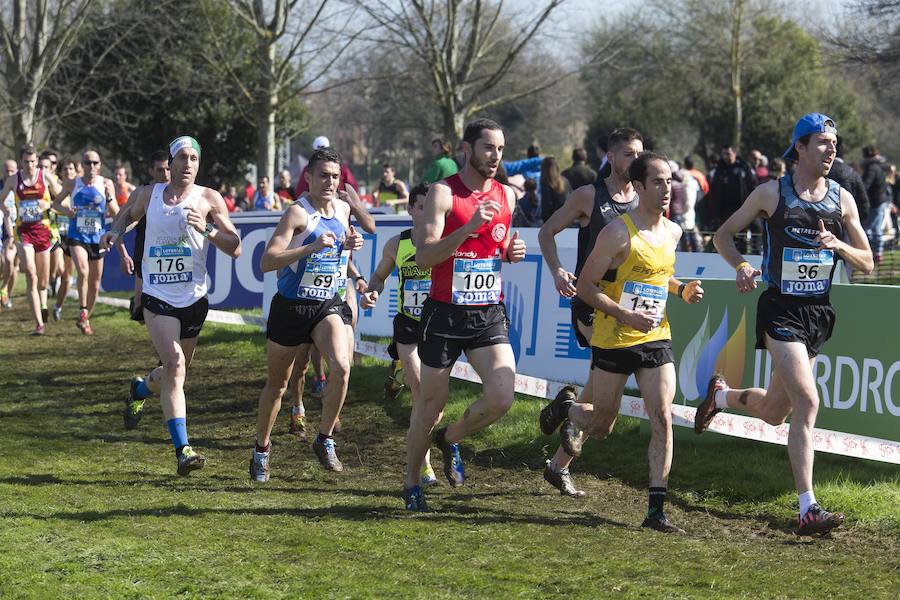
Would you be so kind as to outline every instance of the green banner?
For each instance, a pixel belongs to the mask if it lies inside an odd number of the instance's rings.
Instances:
[[[820,399],[820,408],[815,427],[900,442],[900,362],[897,347],[900,340],[900,320],[896,317],[900,303],[900,287],[860,285],[834,285],[830,296],[838,316],[832,338],[826,343],[814,366],[814,375]],[[688,305],[682,302],[669,302],[667,306],[672,331],[678,379],[676,402],[691,405],[698,404],[714,371],[723,373],[731,387],[766,387],[771,375],[772,364],[767,352],[756,350],[756,303],[761,290],[748,294],[738,294],[733,281],[704,280],[705,298],[700,305]]]

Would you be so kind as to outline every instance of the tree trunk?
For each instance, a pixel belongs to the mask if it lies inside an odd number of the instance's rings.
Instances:
[[[744,0],[733,0],[732,7],[732,16],[731,75],[731,87],[734,103],[734,117],[732,137],[732,145],[737,153],[740,153],[742,133],[742,101],[741,78],[742,61],[741,52],[741,41],[742,21],[744,10]]]
[[[276,137],[275,116],[278,99],[278,91],[274,77],[276,54],[275,44],[268,44],[266,40],[261,40],[259,47],[260,60],[263,65],[263,85],[260,91],[259,106],[257,117],[257,178],[268,176],[270,183],[274,182],[274,171],[276,143]]]

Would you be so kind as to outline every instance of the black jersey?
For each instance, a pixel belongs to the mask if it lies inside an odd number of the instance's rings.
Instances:
[[[803,297],[827,297],[830,290],[831,279],[838,257],[837,253],[831,250],[820,249],[816,238],[819,232],[818,221],[822,220],[828,230],[841,240],[843,232],[840,194],[841,186],[836,182],[827,179],[828,190],[822,200],[813,202],[803,200],[796,194],[791,173],[779,179],[779,203],[773,215],[764,221],[762,280],[782,294]]]
[[[595,184],[594,205],[587,225],[579,228],[577,242],[577,254],[576,265],[574,273],[576,277],[579,275],[589,255],[593,249],[600,231],[611,222],[623,214],[630,211],[638,205],[638,198],[636,193],[632,196],[632,200],[628,203],[620,203],[613,201],[603,180],[598,179]],[[615,279],[615,271],[611,269],[603,278],[611,281]]]

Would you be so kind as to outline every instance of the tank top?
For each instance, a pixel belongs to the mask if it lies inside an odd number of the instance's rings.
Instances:
[[[332,217],[326,217],[311,205],[305,195],[296,201],[308,213],[308,222],[305,230],[292,236],[288,249],[304,246],[312,243],[324,233],[331,231],[337,239],[335,246],[317,251],[278,271],[278,290],[280,295],[290,300],[309,300],[324,301],[333,299],[340,289],[346,285],[347,262],[350,254],[343,250],[348,227],[339,217],[336,208]]]
[[[49,190],[44,180],[43,171],[39,169],[32,185],[26,185],[21,170],[17,175],[17,184],[14,190],[17,216],[16,227],[18,231],[25,231],[50,227],[50,221],[49,210],[41,210],[40,205],[41,200],[48,203],[51,201]]]
[[[615,280],[607,285],[604,293],[613,301],[630,310],[653,310],[660,321],[656,327],[646,334],[621,323],[611,316],[599,310],[595,311],[594,328],[590,345],[604,349],[624,348],[654,341],[671,339],[671,333],[665,310],[669,279],[674,274],[675,256],[675,244],[668,241],[662,246],[652,246],[640,236],[630,214],[624,214],[621,218],[627,227],[630,239],[630,252],[625,261],[618,267]]]
[[[398,299],[398,313],[402,314],[417,321],[420,320],[423,303],[428,296],[431,286],[431,268],[421,268],[416,263],[416,250],[411,239],[412,229],[401,232],[395,263],[399,276]]]
[[[105,231],[105,217],[107,206],[107,201],[102,178],[95,178],[90,185],[86,185],[80,177],[76,177],[71,195],[72,208],[76,211],[75,217],[69,220],[69,225],[67,233],[69,239],[92,244],[99,243],[100,238]]]
[[[189,206],[197,207],[203,187],[197,186],[177,205],[166,205],[163,200],[166,184],[154,184],[146,215],[146,228],[144,252],[142,259],[143,280],[143,292],[177,308],[189,307],[207,294],[207,271],[206,264],[208,240],[186,222],[185,208]]]
[[[828,230],[840,239],[843,234],[840,186],[836,181],[826,180],[829,188],[822,200],[810,202],[800,198],[794,188],[792,176],[789,172],[779,180],[779,201],[776,210],[764,223],[762,274],[761,278],[770,287],[786,295],[802,297],[828,297],[831,280],[838,256],[833,250],[819,249],[815,238],[819,234],[818,220],[822,220]]]
[[[116,202],[119,208],[124,207],[127,202],[129,198],[129,194],[127,186],[123,186],[121,190],[116,192]]]
[[[452,209],[447,213],[442,238],[446,237],[467,223],[480,203],[487,200],[493,200],[499,204],[500,210],[490,222],[485,223],[475,232],[466,238],[453,255],[432,268],[432,284],[429,295],[433,300],[460,305],[479,306],[499,304],[502,300],[501,285],[501,253],[511,221],[511,214],[504,186],[491,178],[491,187],[487,192],[474,191],[467,188],[458,174],[446,178],[452,195]]]
[[[584,227],[579,228],[577,240],[577,256],[574,274],[578,276],[583,268],[584,264],[594,247],[597,237],[602,229],[620,216],[634,209],[638,204],[638,194],[633,193],[631,201],[623,204],[614,201],[610,195],[604,180],[598,180],[594,185],[595,190],[593,207],[588,224]],[[615,270],[611,269],[604,277],[604,281],[613,281],[615,277]]]

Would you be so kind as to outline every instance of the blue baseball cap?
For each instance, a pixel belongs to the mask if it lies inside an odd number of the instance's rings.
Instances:
[[[837,135],[837,130],[835,121],[826,115],[819,113],[808,113],[798,120],[793,130],[791,145],[783,155],[784,158],[797,161],[798,157],[795,147],[796,142],[807,135],[818,133],[832,133]]]

